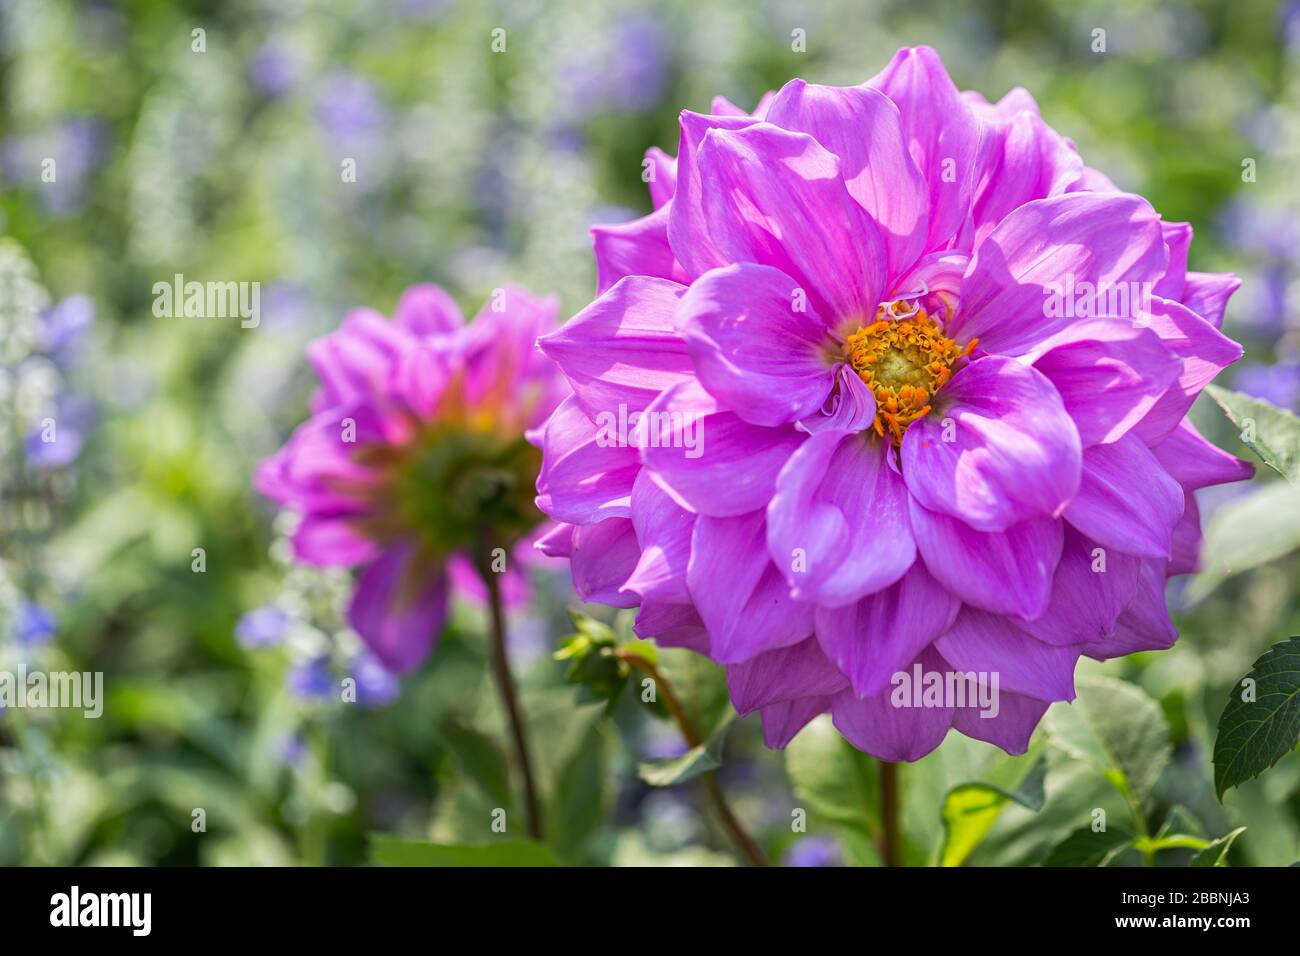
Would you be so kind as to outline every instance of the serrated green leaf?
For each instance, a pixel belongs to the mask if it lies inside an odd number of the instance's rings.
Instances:
[[[653,786],[661,787],[674,786],[721,766],[721,755],[726,736],[735,717],[735,712],[730,710],[707,740],[678,757],[643,761],[638,766],[638,773],[642,780]]]
[[[463,844],[444,844],[404,839],[378,834],[371,837],[371,861],[380,865],[414,867],[551,867],[560,865],[553,854],[547,847],[532,841],[512,839],[475,845]]]
[[[1190,866],[1197,867],[1227,867],[1227,856],[1235,840],[1247,829],[1243,826],[1232,831],[1223,837],[1213,842],[1201,851],[1192,859]]]
[[[1014,802],[1036,812],[1041,809],[1045,799],[1044,786],[1047,768],[1047,760],[1040,757],[1014,790],[1006,790],[989,783],[977,782],[960,785],[947,792],[941,812],[945,833],[940,859],[942,866],[961,866],[992,827],[1008,802]]]
[[[1042,865],[1046,867],[1089,867],[1104,866],[1112,858],[1133,846],[1135,834],[1122,828],[1112,828],[1099,832],[1086,825],[1074,831],[1052,849]]]
[[[1066,753],[1094,767],[1139,808],[1144,804],[1169,758],[1171,748],[1167,723],[1157,703],[1138,687],[1111,678],[1093,677],[1078,680],[1078,697],[1071,705],[1058,704],[1050,709],[1044,722],[1051,744]]]
[[[1290,413],[1264,401],[1214,385],[1208,385],[1205,391],[1239,430],[1239,438],[1272,469],[1294,484],[1300,481],[1300,419]]]
[[[877,762],[849,745],[833,727],[829,717],[822,716],[809,723],[785,749],[786,769],[798,799],[808,814],[808,826],[813,829],[842,827],[875,837],[879,831],[879,795]]]
[[[1256,661],[1251,671],[1235,686],[1219,721],[1213,755],[1216,793],[1221,801],[1226,791],[1263,772],[1295,748],[1300,738],[1300,637],[1292,637],[1271,648]],[[1253,693],[1247,696],[1245,684],[1252,681]]]

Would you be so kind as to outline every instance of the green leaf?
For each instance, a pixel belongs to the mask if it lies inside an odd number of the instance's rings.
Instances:
[[[1240,440],[1254,451],[1268,466],[1294,484],[1300,481],[1300,418],[1269,403],[1213,385],[1208,385],[1205,391],[1219,406],[1232,423],[1238,427]]]
[[[1226,867],[1228,854],[1234,841],[1247,829],[1243,826],[1232,831],[1223,837],[1218,839],[1202,850],[1192,859],[1190,866],[1197,867]]]
[[[730,710],[707,740],[678,757],[659,759],[641,762],[637,768],[641,779],[653,786],[663,787],[677,785],[722,765],[721,755],[726,736],[735,717],[735,712]]]
[[[1112,828],[1099,832],[1095,831],[1088,825],[1074,831],[1052,849],[1042,865],[1046,867],[1093,867],[1106,865],[1109,860],[1131,847],[1134,841],[1134,834],[1122,828]]]
[[[1188,585],[1188,598],[1194,601],[1203,598],[1228,577],[1273,561],[1300,548],[1300,487],[1275,481],[1225,503],[1209,518],[1201,551],[1203,568]]]
[[[548,848],[533,841],[508,839],[478,845],[458,844],[445,844],[403,839],[380,834],[371,837],[371,861],[377,864],[389,866],[424,867],[552,867],[560,864]]]
[[[704,656],[682,648],[659,648],[658,671],[678,697],[693,727],[702,739],[708,737],[722,720],[734,716],[727,688],[725,668],[717,665]],[[668,715],[662,690],[656,693],[656,711],[662,715]],[[639,672],[634,676],[638,684],[646,677]]]
[[[1271,648],[1255,662],[1249,674],[1236,684],[1219,721],[1213,755],[1216,793],[1221,801],[1226,791],[1263,772],[1296,747],[1300,737],[1300,637],[1292,637]]]
[[[878,770],[876,762],[847,743],[834,728],[829,717],[822,716],[809,723],[785,749],[786,769],[798,799],[807,812],[810,829],[844,828],[862,833],[874,838],[879,832],[879,803]]]
[[[449,719],[440,724],[442,739],[455,756],[467,776],[477,784],[483,795],[495,802],[496,806],[508,809],[511,805],[511,798],[507,758],[492,738],[455,720]]]
[[[1014,802],[1036,812],[1041,809],[1045,801],[1044,786],[1047,768],[1047,759],[1040,757],[1031,767],[1016,789],[1009,791],[988,783],[978,782],[959,785],[948,792],[943,802],[942,813],[945,834],[940,858],[941,866],[960,866],[990,830],[1008,802]]]
[[[1157,703],[1138,687],[1111,678],[1093,677],[1081,679],[1077,682],[1078,697],[1070,706],[1059,704],[1050,709],[1044,723],[1052,744],[1063,752],[1096,768],[1140,811],[1169,758],[1171,748],[1167,723]]]
[[[600,724],[593,726],[561,768],[551,793],[545,818],[547,840],[565,860],[573,860],[589,836],[601,825],[606,802],[606,740]]]

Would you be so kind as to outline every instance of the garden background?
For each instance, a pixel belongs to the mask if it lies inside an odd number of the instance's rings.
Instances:
[[[363,304],[389,313],[407,285],[440,282],[471,312],[506,280],[560,296],[565,317],[591,300],[595,275],[586,229],[649,211],[640,162],[647,146],[676,152],[676,114],[723,95],[747,108],[792,77],[854,85],[876,73],[900,45],[933,45],[959,85],[994,98],[1023,85],[1091,165],[1196,230],[1190,267],[1242,276],[1224,327],[1247,354],[1219,383],[1300,411],[1300,3],[1010,2],[666,0],[614,2],[1,0],[0,30],[0,666],[104,672],[105,713],[0,710],[0,864],[347,864],[403,860],[404,845],[373,834],[459,847],[492,841],[491,810],[516,807],[485,656],[482,608],[461,606],[434,657],[399,685],[364,659],[336,613],[347,579],[287,562],[285,520],[250,490],[250,472],[304,416],[313,381],[302,347]],[[1205,575],[1175,584],[1170,597],[1182,638],[1173,650],[1080,667],[1096,717],[1139,714],[1145,754],[1118,789],[1057,704],[1024,758],[957,736],[902,774],[908,863],[1098,863],[1068,856],[1069,838],[1103,808],[1121,830],[1140,825],[1210,841],[1245,825],[1227,860],[1284,866],[1300,858],[1300,761],[1293,755],[1217,800],[1210,755],[1230,689],[1266,649],[1300,630],[1300,498],[1264,466],[1254,480],[1201,493],[1209,541]],[[673,760],[688,749],[661,705],[643,704],[637,677],[610,703],[565,679],[571,665],[552,656],[580,626],[589,640],[627,640],[627,618],[590,607],[575,626],[566,575],[541,576],[509,627],[547,801],[548,859],[589,864],[734,864],[741,861],[711,812],[702,781]],[[703,758],[771,861],[791,865],[878,864],[875,769],[819,719],[783,753],[764,750],[754,717],[718,732]],[[153,284],[186,279],[261,282],[261,322],[154,317]],[[728,711],[720,669],[679,650],[656,658],[705,735]],[[1224,416],[1205,398],[1194,415],[1208,438],[1249,458]],[[34,443],[32,431],[50,415],[60,423],[57,443]],[[1169,846],[1145,862],[1186,863],[1196,848]],[[340,675],[356,678],[358,701],[339,700]],[[356,160],[356,182],[339,175],[344,159]],[[41,178],[47,157],[58,161],[55,182]],[[290,608],[292,623],[257,611]]]

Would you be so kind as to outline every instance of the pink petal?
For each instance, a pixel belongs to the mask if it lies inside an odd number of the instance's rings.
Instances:
[[[708,272],[692,284],[677,312],[677,320],[701,384],[726,407],[751,424],[773,426],[794,421],[817,411],[830,393],[833,382],[832,360],[827,356],[831,341],[824,320],[809,309],[795,281],[776,268],[744,263]]]
[[[845,606],[898,580],[915,560],[916,550],[908,526],[906,486],[886,461],[891,447],[872,433],[848,434],[824,430],[810,437],[790,458],[777,478],[776,493],[767,509],[767,543],[773,560],[784,572],[796,598],[825,606]]]
[[[905,434],[900,456],[910,492],[927,509],[948,514],[981,531],[997,531],[1038,515],[1057,515],[1078,490],[1081,454],[1079,435],[1055,388],[1045,376],[1015,359],[989,356],[960,369],[940,395],[936,411],[914,423]]]

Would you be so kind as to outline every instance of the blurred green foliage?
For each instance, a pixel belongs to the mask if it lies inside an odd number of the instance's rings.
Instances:
[[[89,347],[74,376],[99,409],[81,456],[12,524],[26,529],[21,560],[59,621],[49,666],[105,672],[108,702],[99,721],[55,711],[0,715],[0,863],[355,864],[370,861],[369,833],[392,834],[373,851],[380,862],[447,861],[490,839],[491,810],[517,806],[486,666],[481,610],[462,607],[431,661],[405,682],[397,702],[374,711],[291,694],[281,653],[244,650],[233,638],[238,619],[285,588],[268,509],[249,489],[250,471],[303,416],[311,382],[301,348],[359,304],[388,311],[408,283],[439,281],[471,312],[506,279],[560,294],[567,315],[584,305],[595,284],[586,231],[593,222],[647,211],[640,158],[652,144],[675,152],[677,112],[723,95],[746,107],[793,76],[826,83],[861,83],[906,43],[936,46],[958,84],[996,98],[1017,85],[1032,91],[1047,121],[1077,142],[1088,162],[1196,231],[1192,268],[1237,271],[1247,282],[1227,315],[1251,362],[1272,368],[1297,356],[1299,240],[1274,224],[1300,221],[1292,175],[1300,158],[1300,29],[1294,5],[1264,2],[1013,2],[664,0],[660,2],[377,0],[322,4],[296,0],[4,0],[0,5],[0,232],[28,251],[54,301],[84,292],[97,309]],[[902,773],[907,861],[1011,865],[1060,857],[1097,807],[1147,841],[1154,862],[1187,862],[1197,846],[1247,825],[1226,856],[1236,864],[1291,864],[1300,854],[1300,762],[1292,758],[1216,801],[1209,753],[1228,691],[1268,646],[1300,630],[1299,532],[1269,562],[1174,600],[1182,639],[1173,651],[1082,668],[1128,682],[1169,727],[1159,779],[1144,780],[1135,830],[1133,795],[1049,732],[1021,759],[959,736]],[[564,581],[539,579],[533,606],[512,618],[522,681],[553,837],[548,860],[621,864],[730,864],[736,858],[694,784],[656,789],[638,777],[638,764],[681,756],[687,748],[662,708],[615,689],[627,675],[592,666],[604,692],[591,702],[564,678],[599,659],[551,660],[569,626]],[[821,719],[780,755],[763,749],[755,719],[731,728],[719,774],[736,810],[775,861],[879,863],[874,762],[848,747]],[[154,317],[151,287],[174,276],[263,283],[263,324]],[[681,651],[661,651],[659,662],[707,733],[725,709],[718,670]],[[1042,802],[997,796],[953,850],[954,788],[974,783],[977,794],[1013,794],[1041,758],[1047,768]],[[1275,477],[1202,500],[1206,515],[1276,489]],[[1196,407],[1209,438],[1245,455],[1233,429],[1213,407]],[[58,181],[41,182],[40,160],[57,157]],[[506,52],[490,52],[495,27],[506,29]],[[1106,29],[1106,54],[1091,51],[1094,29]],[[792,50],[792,30],[806,31],[806,53]],[[1256,160],[1257,180],[1243,182],[1243,159]],[[192,571],[193,548],[205,549],[205,572]],[[447,844],[439,857],[406,840]],[[339,175],[346,160],[356,161],[356,183]],[[601,618],[625,640],[626,619]]]

